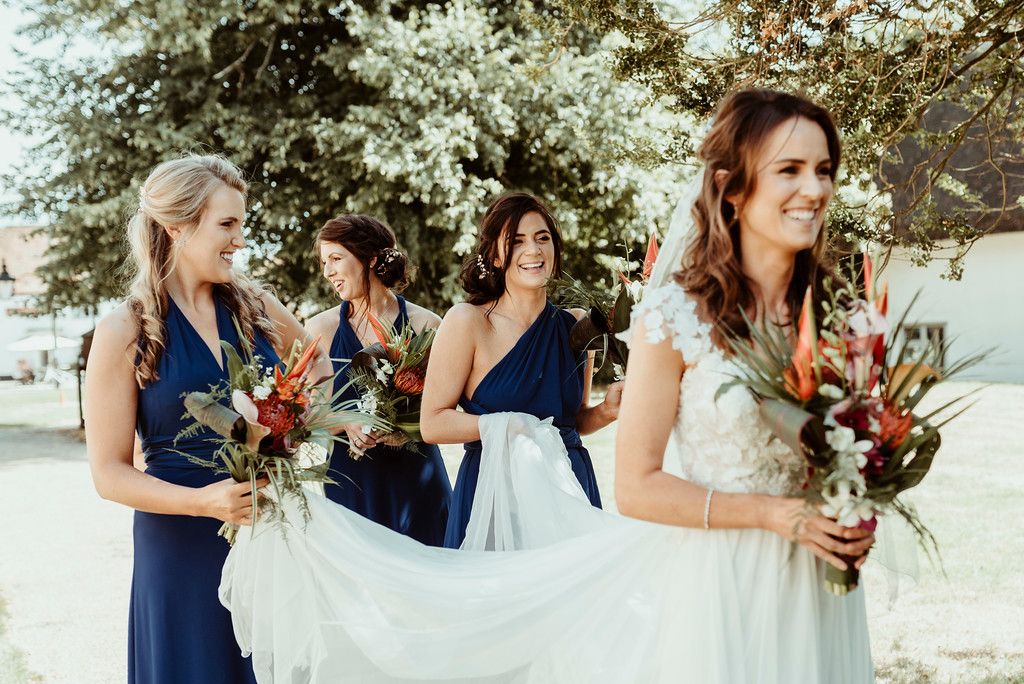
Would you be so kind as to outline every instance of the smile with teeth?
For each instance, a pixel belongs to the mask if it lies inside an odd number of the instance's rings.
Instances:
[[[817,210],[813,209],[790,209],[784,210],[784,214],[788,217],[795,220],[804,222],[813,221],[817,214]]]
[[[544,266],[544,261],[539,261],[541,262],[536,262],[524,264],[520,264],[520,268],[524,270],[531,271],[538,271],[542,270]]]
[[[220,258],[229,264],[233,263],[233,258],[234,252],[220,252]]]

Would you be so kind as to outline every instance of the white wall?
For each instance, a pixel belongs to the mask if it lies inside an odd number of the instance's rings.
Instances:
[[[947,340],[954,338],[947,361],[992,346],[999,347],[995,354],[963,376],[994,382],[1024,383],[1024,232],[989,234],[975,244],[966,257],[963,277],[959,282],[941,279],[946,264],[944,260],[933,261],[926,267],[913,266],[905,252],[895,252],[882,277],[889,281],[890,301],[889,308],[890,320],[894,321],[905,309],[916,291],[922,291],[907,321],[928,324],[944,323]]]

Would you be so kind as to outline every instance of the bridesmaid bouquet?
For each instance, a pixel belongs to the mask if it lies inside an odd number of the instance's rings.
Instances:
[[[552,284],[562,304],[586,309],[589,313],[575,324],[570,334],[570,347],[576,352],[596,350],[612,360],[616,380],[622,379],[628,361],[629,347],[618,335],[628,330],[634,306],[640,302],[657,258],[659,249],[656,237],[652,232],[640,273],[632,279],[620,271],[618,275],[619,281],[611,291],[593,291],[570,276],[553,280]]]
[[[967,396],[963,395],[922,416],[914,412],[930,388],[981,361],[988,352],[968,356],[941,369],[949,344],[929,347],[916,361],[909,360],[907,339],[897,344],[893,332],[901,330],[907,311],[893,328],[887,320],[887,286],[873,284],[871,258],[864,254],[863,297],[851,287],[826,281],[825,318],[817,325],[809,288],[800,313],[796,342],[792,345],[782,329],[758,328],[747,319],[751,340],[729,335],[729,344],[739,362],[737,378],[719,388],[719,395],[735,384],[747,387],[759,401],[759,413],[776,435],[806,459],[805,495],[809,502],[842,525],[875,531],[878,514],[897,513],[912,526],[926,552],[937,548],[935,539],[918,518],[912,507],[899,501],[898,494],[922,482],[941,443],[940,428],[968,408],[965,407],[940,420],[936,417]],[[849,557],[847,571],[826,567],[825,590],[843,596],[858,585],[859,573]]]
[[[334,410],[330,396],[322,391],[334,377],[311,382],[309,372],[319,341],[319,337],[303,350],[297,341],[282,367],[265,368],[240,330],[242,357],[229,342],[221,342],[227,361],[228,381],[205,392],[191,392],[184,396],[185,413],[196,421],[176,435],[176,440],[194,436],[205,426],[219,435],[215,440],[219,445],[211,461],[183,453],[191,461],[230,475],[236,482],[251,482],[253,507],[257,506],[256,480],[265,475],[279,502],[285,494],[294,494],[301,503],[301,510],[309,514],[302,484],[308,482],[328,482],[326,456],[332,442],[342,440],[332,432],[345,423],[367,420],[362,413]],[[266,497],[258,504],[262,515],[280,515],[280,510],[275,502]],[[223,523],[218,534],[233,544],[239,528],[233,523]]]
[[[369,321],[379,341],[355,353],[351,361],[348,372],[351,383],[355,385],[360,396],[356,410],[375,421],[384,434],[376,439],[377,443],[414,449],[416,444],[423,441],[419,426],[422,396],[430,350],[437,330],[427,329],[418,334],[413,331],[411,324],[407,323],[399,330],[387,329],[371,314]],[[356,459],[362,458],[363,453],[350,447],[349,454]]]

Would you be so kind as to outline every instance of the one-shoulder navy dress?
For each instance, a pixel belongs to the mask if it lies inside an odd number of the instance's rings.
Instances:
[[[449,512],[452,489],[438,446],[420,443],[415,451],[408,448],[380,445],[368,450],[359,460],[351,459],[344,444],[335,444],[329,474],[336,484],[325,485],[325,493],[328,498],[371,520],[428,545],[439,546],[443,544]],[[349,302],[341,303],[339,325],[332,341],[330,353],[336,373],[335,392],[347,382],[347,361],[363,347],[348,320]],[[395,329],[401,329],[408,320],[406,301],[399,295],[399,315],[395,323]],[[338,399],[338,403],[358,399],[355,387],[349,387]]]
[[[576,427],[576,417],[583,401],[584,376],[588,359],[585,353],[574,354],[569,345],[569,333],[576,320],[574,316],[548,302],[543,311],[510,351],[486,375],[469,398],[463,397],[459,404],[466,412],[477,415],[509,411],[530,414],[542,419],[552,417],[566,447],[573,471],[592,504],[601,508],[600,492],[589,453],[584,447]],[[445,538],[445,547],[458,548],[464,540],[478,481],[482,443],[475,441],[466,444],[453,495],[453,503]]]
[[[217,533],[222,522],[213,518],[134,512],[134,561],[129,621],[128,682],[143,684],[226,684],[256,682],[249,658],[243,658],[234,637],[230,613],[219,603],[218,588],[229,545]],[[216,447],[210,440],[217,436],[207,428],[175,444],[175,437],[191,420],[183,420],[183,392],[204,391],[228,378],[222,351],[220,366],[204,341],[169,297],[164,348],[157,365],[158,379],[138,392],[137,431],[141,439],[148,474],[168,482],[197,489],[227,477],[190,461],[178,451],[211,460]],[[218,337],[238,347],[240,343],[227,306],[215,298]],[[255,352],[268,367],[280,361],[271,343],[258,332],[254,341]]]

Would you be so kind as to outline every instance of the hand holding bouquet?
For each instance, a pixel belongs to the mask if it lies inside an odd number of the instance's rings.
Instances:
[[[759,413],[776,435],[804,457],[807,465],[804,493],[810,503],[843,526],[875,530],[878,515],[892,512],[905,518],[927,550],[935,548],[935,539],[918,519],[915,511],[897,498],[900,493],[922,482],[941,443],[939,430],[965,408],[935,422],[938,415],[965,397],[960,397],[923,416],[913,413],[930,388],[982,360],[987,352],[967,357],[941,370],[941,360],[948,355],[948,344],[930,348],[917,360],[909,360],[907,340],[897,345],[887,318],[887,289],[874,284],[872,260],[864,255],[863,296],[851,288],[826,280],[823,321],[817,325],[810,289],[806,292],[794,345],[782,329],[759,328],[747,319],[751,339],[729,336],[729,345],[739,361],[739,377],[719,389],[719,395],[735,384],[747,387],[759,401]],[[825,588],[841,596],[857,586],[858,572],[848,557],[846,571],[827,566]],[[905,312],[895,327],[898,332],[907,316]]]
[[[351,383],[357,388],[360,396],[356,409],[379,424],[384,434],[376,438],[376,443],[394,446],[406,446],[413,449],[422,439],[419,426],[421,403],[430,349],[437,330],[427,328],[417,335],[408,321],[399,331],[386,329],[372,314],[369,320],[379,341],[355,353],[352,359],[348,372]],[[364,453],[350,447],[349,453],[353,458],[360,459]]]
[[[237,482],[249,482],[252,487],[253,507],[257,506],[256,480],[267,476],[279,502],[284,494],[297,495],[306,511],[303,482],[328,482],[326,458],[331,442],[340,440],[331,433],[343,424],[357,421],[367,422],[365,415],[350,411],[336,411],[323,389],[333,376],[314,382],[308,377],[319,339],[313,341],[303,350],[297,341],[283,368],[278,365],[266,370],[239,329],[243,356],[228,342],[220,342],[227,358],[228,384],[213,387],[207,392],[191,392],[184,396],[185,413],[196,421],[177,435],[177,439],[197,434],[202,427],[208,427],[219,436],[214,440],[219,444],[212,461],[185,454],[189,460],[228,474]],[[225,522],[218,533],[233,544],[239,526]],[[259,505],[261,513],[273,515],[280,509],[270,499],[263,499]],[[221,403],[230,400],[231,408]]]

